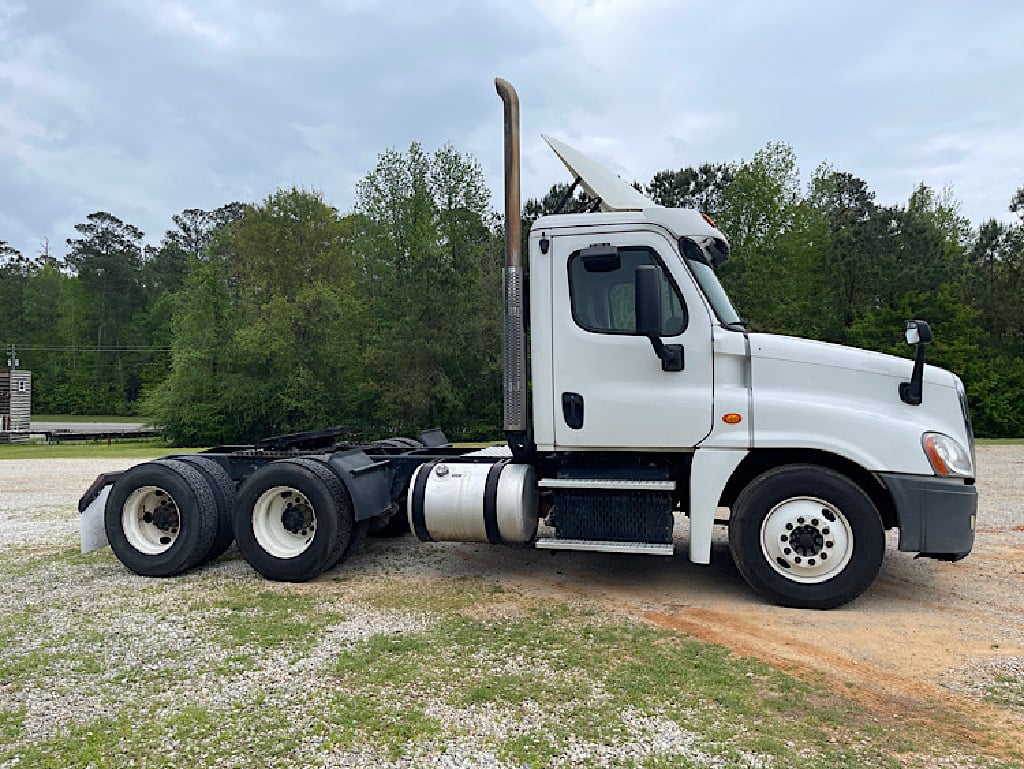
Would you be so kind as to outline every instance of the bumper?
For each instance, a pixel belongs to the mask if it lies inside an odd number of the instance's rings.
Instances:
[[[881,474],[881,478],[892,494],[896,509],[899,529],[898,550],[950,560],[957,560],[967,555],[973,547],[978,500],[976,486],[965,484],[962,479]]]

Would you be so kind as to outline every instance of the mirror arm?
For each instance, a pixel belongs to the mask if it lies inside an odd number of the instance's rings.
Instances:
[[[921,405],[923,398],[923,376],[925,349],[925,342],[919,342],[916,347],[915,360],[911,378],[909,382],[901,382],[899,386],[899,392],[901,400],[909,405]]]
[[[923,399],[923,382],[925,346],[933,340],[933,334],[927,321],[919,320],[909,320],[904,324],[908,343],[916,343],[915,360],[910,381],[899,383],[899,394],[902,401],[906,404],[916,406],[921,404]]]
[[[660,360],[662,365],[662,370],[668,372],[675,372],[684,370],[684,349],[682,344],[664,344],[658,336],[650,336],[648,337],[657,356]]]

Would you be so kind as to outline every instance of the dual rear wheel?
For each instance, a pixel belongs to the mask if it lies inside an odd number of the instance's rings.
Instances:
[[[270,463],[253,474],[236,494],[234,481],[216,461],[200,456],[178,456],[145,463],[129,469],[114,484],[105,507],[106,536],[118,558],[131,570],[145,576],[175,576],[219,557],[235,541],[242,556],[261,574],[274,580],[305,581],[338,564],[358,548],[366,535],[368,522],[355,523],[351,500],[341,480],[322,462],[304,457]]]
[[[305,581],[315,577],[344,560],[360,546],[366,535],[368,521],[355,522],[351,499],[343,483],[325,463],[310,458],[297,458],[273,462],[256,471],[242,486],[234,515],[234,529],[237,546],[245,559],[263,576],[280,581]]]
[[[157,460],[130,468],[114,484],[106,503],[104,521],[108,540],[117,557],[132,571],[145,576],[174,576],[207,562],[223,553],[231,542],[230,516],[234,498],[234,488],[224,470],[209,459],[199,463],[178,457]],[[206,461],[215,466],[215,470],[205,465]]]

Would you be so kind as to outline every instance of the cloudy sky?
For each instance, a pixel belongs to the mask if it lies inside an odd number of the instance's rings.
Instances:
[[[706,162],[746,160],[769,140],[793,146],[805,181],[822,160],[865,179],[881,203],[904,202],[918,183],[951,189],[974,224],[991,217],[1011,221],[1007,203],[1024,178],[1024,2],[944,0],[504,0],[376,2],[367,0],[0,0],[0,239],[30,255],[39,253],[46,238],[55,256],[65,254],[65,240],[89,213],[104,209],[141,228],[156,243],[182,208],[211,209],[233,200],[258,201],[280,187],[315,188],[343,212],[351,208],[356,181],[372,169],[380,151],[418,141],[431,150],[447,142],[479,159],[500,209],[501,105],[491,82],[497,74],[516,84],[522,102],[524,196],[538,196],[567,175],[538,136],[548,132],[589,153],[625,177],[647,182],[656,171]]]

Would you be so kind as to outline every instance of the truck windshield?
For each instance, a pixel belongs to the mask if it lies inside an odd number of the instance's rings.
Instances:
[[[739,325],[743,327],[744,324],[717,277],[713,268],[703,262],[688,258],[687,261],[692,272],[723,326]]]

